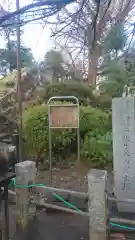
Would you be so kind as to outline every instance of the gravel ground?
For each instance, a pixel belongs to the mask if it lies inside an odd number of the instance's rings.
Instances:
[[[10,240],[30,240],[28,239],[36,240],[63,240],[61,239],[67,240],[71,239],[72,240],[89,240],[88,218],[83,216],[71,214],[56,212],[58,213],[47,213],[44,208],[43,211],[38,214],[37,219],[29,228],[29,232],[24,237],[23,235],[19,236],[17,235],[16,230],[15,222],[16,216],[16,208],[12,206],[10,209]],[[52,174],[52,186],[60,188],[68,189],[83,192],[88,192],[88,186],[87,179],[88,169],[81,165],[79,166],[71,166],[67,169],[61,169],[58,167],[53,169]],[[109,240],[135,240],[135,234],[112,233]],[[49,171],[41,171],[36,179],[37,183],[41,183],[50,186],[49,175]],[[111,188],[112,182],[110,183],[109,189]]]
[[[48,214],[44,211],[40,212],[37,217],[36,222],[33,222],[30,227],[29,225],[29,230],[27,234],[23,234],[19,235],[16,233],[15,222],[16,215],[16,211],[12,209],[10,209],[10,239],[13,240],[31,240],[29,239],[36,240],[70,240],[89,240],[88,229],[88,218],[77,215],[74,215],[62,213],[52,214]]]
[[[29,226],[29,230],[27,234],[24,236],[23,234],[19,235],[17,234],[16,229],[15,222],[17,213],[15,207],[10,207],[10,240],[31,240],[29,239],[36,240],[67,240],[89,240],[88,218],[83,216],[70,214],[60,213],[51,213],[47,214],[43,209],[37,216],[37,220],[30,225],[32,226]],[[135,238],[135,234],[112,233],[109,239],[106,240],[134,240]]]
[[[89,240],[88,223],[88,218],[83,216],[71,214],[56,212],[58,213],[48,213],[44,210],[38,214],[36,222],[29,226],[29,231],[26,236],[18,236],[16,232],[15,219],[16,221],[16,208],[12,206],[10,209],[10,236],[11,240],[25,240],[29,239],[36,240],[63,240],[61,239],[68,240]],[[79,191],[87,192],[87,175],[88,169],[81,165],[79,166],[71,166],[67,169],[61,169],[58,167],[53,169],[52,174],[52,186],[56,187],[61,188]],[[37,183],[41,183],[50,186],[49,175],[49,171],[41,171],[38,175],[36,181]]]
[[[88,168],[87,168],[82,165],[76,166],[72,166],[72,165],[67,169],[60,169],[59,167],[55,168],[53,168],[52,173],[52,186],[55,187],[60,188],[73,190],[83,192],[87,192],[88,190],[87,176],[88,172]],[[49,176],[49,171],[41,171],[37,177],[37,182],[40,183],[45,184],[49,186],[50,185]]]

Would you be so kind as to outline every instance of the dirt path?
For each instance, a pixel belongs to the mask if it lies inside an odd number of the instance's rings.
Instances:
[[[11,240],[30,240],[28,239],[37,240],[77,240],[89,240],[88,217],[78,215],[63,213],[47,213],[44,208],[43,211],[38,214],[37,218],[36,223],[29,227],[29,231],[26,237],[22,237],[24,236],[19,237],[17,236],[15,224],[16,215],[16,211],[13,206],[10,210],[10,234]],[[52,174],[52,185],[55,187],[85,192],[89,191],[88,190],[88,186],[87,179],[88,169],[83,166],[75,167],[77,166],[72,166],[67,169],[54,168]],[[135,240],[135,234],[130,234],[126,235],[121,233],[117,234],[112,233],[109,240]],[[41,171],[37,178],[37,182],[50,186],[49,179],[49,171]]]
[[[72,166],[72,165],[67,169],[53,168],[52,175],[52,186],[60,188],[74,190],[78,191],[87,192],[88,188],[87,177],[88,172],[88,168],[84,167],[83,165],[77,166]],[[49,171],[41,171],[37,177],[37,182],[40,183],[48,185],[50,185],[49,178]]]
[[[30,240],[28,239],[37,240],[75,240],[89,240],[88,223],[88,218],[83,216],[71,214],[63,213],[47,213],[44,209],[37,217],[36,225],[34,224],[29,228],[29,232],[27,237],[25,237],[25,240]],[[52,185],[59,188],[69,189],[78,191],[87,192],[87,175],[88,169],[81,166],[77,167],[75,166],[71,166],[67,169],[54,168],[52,174]],[[24,240],[24,237],[18,237],[16,232],[15,223],[16,214],[16,210],[13,206],[10,210],[10,232],[11,240]],[[50,185],[49,180],[49,171],[41,171],[37,178],[36,182],[41,183],[46,185]]]

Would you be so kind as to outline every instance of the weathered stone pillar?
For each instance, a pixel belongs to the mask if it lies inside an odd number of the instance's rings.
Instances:
[[[107,172],[103,170],[99,170],[93,169],[88,173],[88,184],[89,204],[88,208],[89,214],[89,232],[90,240],[106,240],[106,223],[105,225],[106,219],[105,192],[106,182]]]
[[[115,194],[118,200],[129,199],[135,199],[135,143],[135,98],[133,97],[122,97],[120,98],[114,98],[112,102],[112,116],[113,150],[113,156],[114,178],[114,182]],[[117,205],[119,213],[120,212],[126,212],[135,213],[135,204],[130,202],[124,202],[118,201]]]
[[[3,203],[3,201],[1,201],[0,204],[0,240],[2,240],[4,237],[4,223],[3,218],[4,220],[4,215],[2,209],[4,208]],[[1,195],[1,191],[0,189],[0,193]]]
[[[18,163],[15,165],[16,179],[16,184],[24,187],[22,188],[16,187],[17,201],[17,207],[19,211],[19,213],[17,217],[17,229],[19,234],[21,231],[21,235],[23,235],[22,233],[28,232],[28,227],[32,220],[33,220],[36,213],[36,206],[33,206],[30,202],[30,198],[32,193],[30,188],[27,188],[27,186],[35,183],[36,170],[36,166],[35,162],[31,161],[26,161]]]

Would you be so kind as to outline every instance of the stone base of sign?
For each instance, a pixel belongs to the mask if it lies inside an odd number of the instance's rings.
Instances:
[[[130,213],[134,212],[135,214],[135,203],[131,203],[125,202],[126,203],[117,202],[117,207],[119,212],[126,213]]]
[[[123,212],[119,212],[117,207],[117,203],[116,200],[113,199],[114,196],[113,195],[111,200],[110,198],[108,201],[108,214],[110,221],[111,221],[119,225],[120,224],[124,225],[128,225],[128,227],[133,228],[135,228],[135,214],[133,213],[128,212],[123,214]],[[127,231],[128,231],[128,229],[122,228],[121,229],[117,226],[114,226],[110,225],[110,228],[111,232],[118,232],[120,231],[121,233]]]
[[[119,233],[115,233],[114,235],[114,233],[110,235],[110,239],[108,240],[126,240],[125,236],[124,235],[124,234]],[[132,238],[128,238],[131,239],[132,240]]]

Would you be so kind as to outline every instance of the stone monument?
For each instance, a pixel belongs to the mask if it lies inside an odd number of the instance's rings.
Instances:
[[[112,118],[113,140],[113,154],[114,174],[114,182],[115,194],[118,200],[129,199],[135,200],[135,99],[131,97],[123,97],[119,98],[114,98],[112,102]],[[118,201],[117,203],[118,211],[123,212],[130,212],[135,213],[135,203],[130,203]]]

